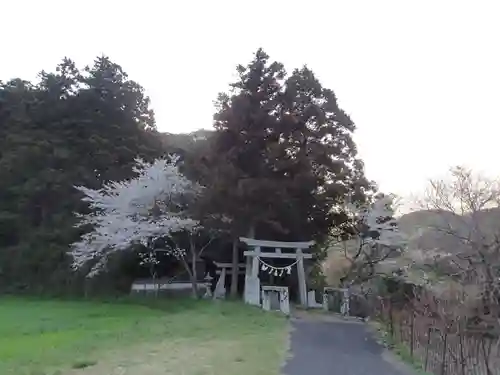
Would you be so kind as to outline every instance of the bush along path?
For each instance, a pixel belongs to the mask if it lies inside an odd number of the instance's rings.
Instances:
[[[283,375],[411,375],[415,373],[404,364],[400,363],[397,359],[375,340],[367,325],[361,322],[345,320],[329,316],[315,315],[310,314],[292,318],[292,325],[290,355],[282,370]]]

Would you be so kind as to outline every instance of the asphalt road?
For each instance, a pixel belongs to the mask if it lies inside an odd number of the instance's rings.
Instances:
[[[366,325],[362,323],[358,323],[338,321],[323,321],[316,319],[299,319],[292,321],[293,331],[291,335],[291,356],[285,364],[283,371],[283,375],[408,375],[412,373],[406,366],[398,362],[392,355],[388,355],[384,348],[374,340]]]

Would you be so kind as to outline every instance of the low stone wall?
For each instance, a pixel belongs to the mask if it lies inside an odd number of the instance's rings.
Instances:
[[[131,287],[131,294],[158,294],[163,296],[170,295],[190,295],[192,291],[192,286],[191,282],[186,282],[182,281],[178,282],[170,282],[161,279],[155,283],[151,280],[138,280],[133,283]],[[207,283],[204,281],[199,281],[197,285],[198,285],[198,292],[202,295],[206,293],[207,287]]]

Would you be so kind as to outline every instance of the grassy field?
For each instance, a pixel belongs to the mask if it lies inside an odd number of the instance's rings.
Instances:
[[[172,374],[179,375],[248,375],[277,375],[286,352],[287,322],[283,317],[233,302],[194,301],[184,300],[132,301],[125,300],[110,302],[38,300],[1,297],[0,302],[0,375],[133,375],[137,374],[146,375]]]

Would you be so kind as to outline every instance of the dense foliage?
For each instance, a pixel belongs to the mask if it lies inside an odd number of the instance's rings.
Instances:
[[[36,84],[17,79],[0,84],[0,262],[2,287],[12,289],[33,289],[56,288],[68,282],[68,263],[65,255],[69,244],[78,238],[79,232],[74,229],[74,212],[86,209],[80,200],[82,194],[73,187],[79,185],[97,188],[105,181],[121,179],[131,176],[134,159],[139,156],[149,160],[162,154],[161,143],[156,135],[154,117],[142,87],[130,80],[120,67],[104,56],[96,59],[93,65],[80,72],[72,61],[65,59],[53,73],[42,72]]]
[[[155,129],[154,117],[143,89],[128,78],[121,68],[105,57],[97,58],[92,66],[79,71],[71,60],[65,59],[53,73],[42,72],[36,84],[17,79],[0,84],[0,286],[5,289],[54,289],[74,281],[68,255],[69,245],[83,238],[89,246],[89,230],[97,224],[90,221],[87,226],[76,227],[76,213],[98,213],[102,207],[89,207],[84,198],[116,183],[124,185],[141,171],[132,170],[137,157],[151,163],[171,151],[179,156],[178,174],[205,187],[188,206],[189,218],[199,223],[205,233],[196,233],[204,242],[214,231],[233,248],[232,259],[237,262],[237,237],[248,234],[270,239],[324,241],[335,227],[340,227],[349,219],[344,210],[345,202],[365,203],[374,185],[367,180],[352,137],[355,127],[351,119],[338,105],[335,94],[322,86],[310,69],[304,67],[287,74],[281,63],[271,62],[265,52],[258,50],[249,64],[238,66],[238,80],[217,100],[213,131],[201,131],[186,135],[159,134]],[[118,264],[110,268],[121,274],[129,272]],[[189,240],[193,248],[198,246],[196,237]]]
[[[238,67],[239,80],[232,85],[230,94],[220,94],[217,104],[217,111],[214,117],[216,132],[208,158],[206,183],[210,188],[207,197],[211,210],[224,214],[233,220],[233,232],[237,235],[252,233],[260,238],[268,237],[295,240],[324,239],[332,227],[347,219],[338,209],[348,197],[352,202],[363,202],[372,186],[364,176],[363,164],[357,157],[357,152],[352,136],[355,126],[347,114],[339,107],[333,91],[324,88],[308,68],[297,69],[287,76],[282,63],[270,62],[264,51],[259,50],[248,65]]]

